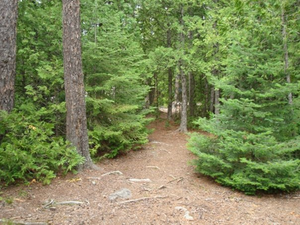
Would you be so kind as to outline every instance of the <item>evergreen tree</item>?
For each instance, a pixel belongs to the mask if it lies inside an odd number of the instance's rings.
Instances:
[[[226,18],[231,21],[231,29],[227,34],[228,56],[226,62],[225,75],[218,82],[223,94],[221,109],[221,114],[209,121],[200,118],[196,123],[203,129],[212,133],[213,137],[202,137],[194,134],[190,142],[190,150],[200,157],[196,163],[198,172],[214,177],[216,181],[243,191],[249,194],[253,194],[258,190],[270,191],[279,190],[291,191],[299,188],[300,176],[299,143],[298,145],[299,132],[295,138],[295,133],[298,129],[298,123],[299,107],[291,106],[286,98],[292,90],[293,94],[299,92],[297,83],[287,83],[284,62],[284,49],[282,40],[281,11],[280,4],[271,5],[268,1],[248,4],[244,1],[236,1],[235,4],[229,4],[223,11],[231,12],[233,17]]]
[[[147,142],[147,137],[148,133],[146,126],[149,120],[145,117],[149,110],[144,109],[144,101],[148,88],[144,83],[145,65],[145,57],[140,46],[139,41],[140,37],[137,22],[134,16],[135,7],[128,3],[113,2],[109,4],[101,1],[93,2],[83,1],[83,28],[86,32],[83,36],[83,56],[84,72],[86,76],[87,104],[87,112],[90,142],[93,155],[98,156],[114,157],[121,152],[127,151],[140,145]],[[94,16],[89,15],[92,11]]]

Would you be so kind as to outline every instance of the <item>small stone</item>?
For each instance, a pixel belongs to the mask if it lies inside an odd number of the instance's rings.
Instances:
[[[194,220],[194,218],[193,217],[189,215],[189,211],[186,211],[184,217],[186,219],[190,221]]]
[[[125,188],[122,189],[117,191],[110,195],[109,198],[111,201],[116,200],[118,198],[122,198],[126,199],[131,198],[132,195],[130,190]]]

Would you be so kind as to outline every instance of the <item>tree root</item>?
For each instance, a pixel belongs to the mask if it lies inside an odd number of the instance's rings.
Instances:
[[[161,199],[169,197],[167,196],[157,196],[153,197],[145,197],[137,199],[123,201],[121,202],[116,203],[120,205],[122,204],[125,204],[130,203],[142,201],[152,199]]]
[[[50,202],[45,203],[43,207],[44,208],[49,208],[55,205],[80,205],[84,204],[84,202],[78,201],[68,201],[56,202],[52,199],[51,198]]]

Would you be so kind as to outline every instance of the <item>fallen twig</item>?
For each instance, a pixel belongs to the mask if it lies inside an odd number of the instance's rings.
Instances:
[[[148,179],[138,179],[132,178],[128,180],[131,182],[153,182],[151,180],[147,178]]]
[[[164,185],[162,185],[158,188],[156,189],[158,190],[166,188],[168,188]]]
[[[79,205],[84,204],[84,202],[76,201],[64,201],[62,202],[57,202],[56,205]]]
[[[106,173],[101,175],[101,177],[87,177],[87,179],[95,180],[99,180],[103,179],[101,178],[105,176],[115,174],[122,175],[124,174],[120,171],[110,171],[112,172],[108,172]]]
[[[72,179],[65,181],[70,183],[82,181],[82,179],[80,178],[76,178]]]
[[[181,177],[178,177],[180,178],[175,178],[172,180],[171,180],[168,182],[166,183],[171,183],[175,181],[177,181],[177,183],[183,180],[185,178]]]
[[[78,201],[68,201],[56,202],[52,199],[51,198],[50,202],[44,203],[46,204],[42,207],[45,208],[49,208],[53,206],[54,205],[79,205],[84,204],[84,202]]]
[[[87,179],[94,180],[101,180],[103,178],[101,177],[87,177]]]
[[[46,225],[49,223],[45,222],[28,222],[16,221],[12,221],[8,219],[9,220],[5,219],[0,219],[0,223],[3,223],[1,222],[5,223],[12,224],[10,223],[17,225]]]
[[[120,171],[110,171],[112,172],[108,172],[106,173],[101,175],[101,177],[102,177],[113,174],[122,175],[124,174]]]
[[[157,166],[146,166],[146,168],[151,168],[160,170],[161,169]]]
[[[124,204],[136,202],[141,201],[152,199],[165,198],[169,197],[167,196],[157,196],[153,197],[145,197],[137,199],[122,201],[123,202],[118,202],[118,204]]]

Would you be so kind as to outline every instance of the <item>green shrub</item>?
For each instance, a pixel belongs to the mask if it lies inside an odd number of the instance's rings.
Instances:
[[[300,159],[295,157],[300,148],[300,142],[299,138],[284,142],[278,142],[273,136],[271,132],[259,133],[255,134],[243,131],[226,130],[210,128],[214,133],[213,137],[204,136],[196,133],[192,135],[189,144],[189,149],[199,157],[195,162],[196,170],[201,173],[213,177],[219,183],[223,185],[232,187],[235,189],[240,190],[248,194],[254,194],[258,191],[272,192],[279,191],[292,191],[300,188]],[[200,119],[197,124],[201,123],[202,127],[209,126],[209,121]]]
[[[38,111],[32,113],[25,116],[24,113],[15,111],[9,114],[1,110],[0,119],[0,133],[1,139],[0,148],[0,181],[5,183],[6,185],[20,181],[26,182],[35,179],[44,183],[45,184],[49,184],[51,180],[55,177],[57,172],[61,171],[65,172],[73,170],[78,164],[83,162],[83,158],[79,156],[73,148],[68,147],[68,143],[65,142],[62,137],[55,137],[53,131],[54,125],[50,123],[39,121]]]
[[[89,111],[96,114],[89,116],[89,138],[90,150],[93,157],[99,159],[103,157],[110,158],[114,158],[119,154],[138,147],[148,142],[148,135],[150,131],[145,126],[153,119],[149,118],[146,118],[145,114],[148,113],[148,110],[143,111],[136,106],[132,105],[123,106],[125,105],[119,105],[115,108],[114,104],[107,105],[102,103],[104,101],[97,101],[99,109],[99,113],[97,111],[94,100],[87,98],[87,104]],[[94,104],[91,105],[92,101]]]

